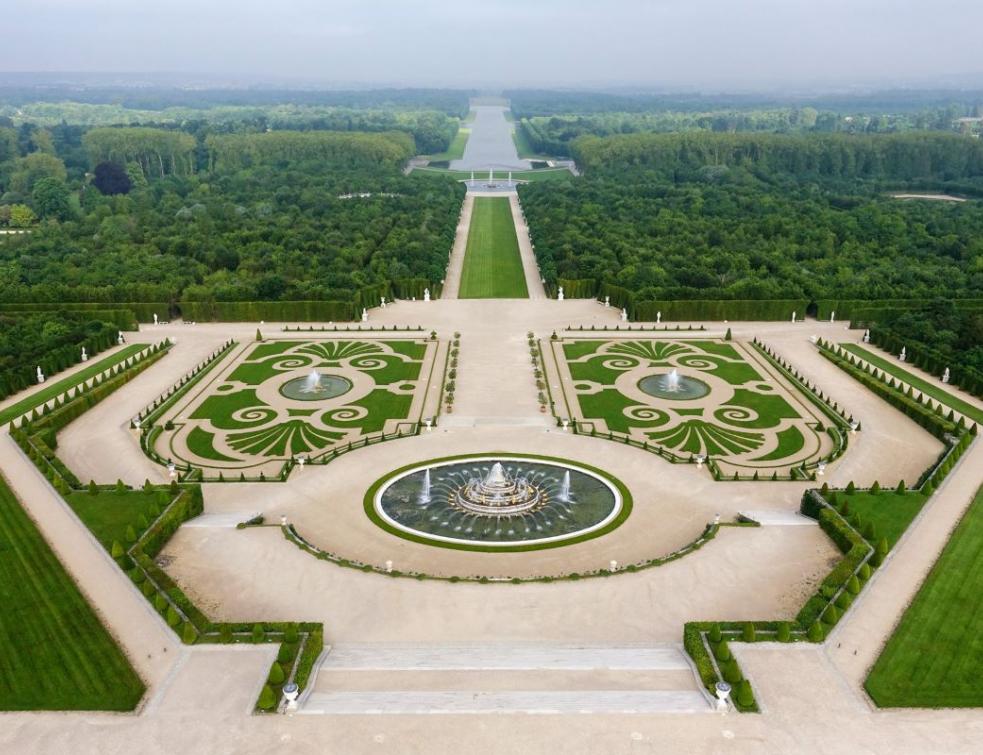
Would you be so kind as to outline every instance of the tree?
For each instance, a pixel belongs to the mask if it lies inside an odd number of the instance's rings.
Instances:
[[[274,663],[271,668],[268,679],[269,683],[273,685],[279,685],[283,683],[285,678],[283,667],[278,663]]]
[[[106,161],[95,166],[93,184],[103,195],[111,195],[128,194],[132,187],[132,182],[125,168],[117,163]]]
[[[275,696],[272,688],[268,685],[264,685],[257,704],[261,710],[270,710],[275,706],[276,702]]]
[[[35,209],[42,218],[67,219],[71,213],[71,207],[69,203],[69,193],[64,183],[49,177],[38,179],[34,186],[32,193],[32,199]]]
[[[30,207],[22,204],[15,204],[10,207],[10,214],[9,225],[13,228],[27,228],[33,225],[37,222],[37,217]]]
[[[63,184],[67,178],[67,173],[64,163],[59,159],[51,155],[41,152],[34,152],[16,161],[15,169],[10,178],[10,187],[12,191],[23,196],[27,196],[31,194],[36,183],[43,178],[52,178]]]

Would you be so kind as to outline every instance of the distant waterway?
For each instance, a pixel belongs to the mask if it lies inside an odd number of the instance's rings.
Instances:
[[[471,109],[475,116],[470,125],[471,132],[462,159],[452,161],[450,167],[455,170],[463,170],[486,171],[492,168],[499,170],[527,170],[531,168],[530,161],[519,158],[512,136],[514,124],[506,119],[507,107],[487,105],[474,105]]]

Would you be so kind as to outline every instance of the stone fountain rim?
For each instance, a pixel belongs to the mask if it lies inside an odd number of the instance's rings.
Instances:
[[[416,543],[459,550],[496,553],[524,552],[572,545],[607,534],[623,524],[630,515],[633,504],[631,495],[624,483],[609,473],[591,465],[559,457],[521,453],[491,451],[420,460],[391,471],[374,482],[365,494],[363,505],[366,514],[373,523],[393,535]],[[479,542],[428,534],[400,525],[385,514],[381,507],[381,496],[391,485],[410,474],[423,469],[462,463],[468,461],[528,461],[565,467],[594,477],[608,488],[615,497],[615,505],[610,514],[594,525],[571,534],[518,542],[512,541],[485,541]]]

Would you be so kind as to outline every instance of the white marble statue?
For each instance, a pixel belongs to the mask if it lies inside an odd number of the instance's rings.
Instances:
[[[367,322],[368,320],[368,313],[366,308],[363,308],[361,316],[361,321],[363,322]]]
[[[793,311],[791,318],[791,323],[796,323],[797,319],[797,312]]]
[[[153,315],[154,324],[157,325],[159,324],[159,320],[158,315],[159,314],[155,313]]]
[[[42,371],[40,366],[38,366],[37,369],[37,381],[38,383],[42,383],[45,381],[45,377]]]
[[[656,323],[659,324],[661,323],[661,319],[662,315],[661,311],[658,311],[657,314]]]
[[[424,301],[428,303],[431,299],[430,289],[429,288],[425,288],[424,293]]]
[[[902,347],[902,349],[899,356],[899,360],[903,362],[905,362],[907,358],[906,347]]]
[[[833,311],[831,311],[830,318],[830,322],[831,324],[835,322],[835,310]]]
[[[565,287],[561,286],[558,288],[558,292],[557,297],[558,301],[563,301],[564,299],[564,288]]]
[[[621,313],[621,321],[623,322],[627,322],[628,320],[628,314],[626,308],[622,308]]]
[[[88,355],[84,346],[83,346],[81,350],[81,361],[84,361],[83,362],[88,360]]]
[[[942,382],[946,384],[950,383],[950,368],[946,367],[943,374],[942,378]]]
[[[604,305],[606,308],[610,306],[610,298],[609,296],[605,296]]]

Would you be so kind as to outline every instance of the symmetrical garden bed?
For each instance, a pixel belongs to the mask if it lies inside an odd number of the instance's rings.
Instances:
[[[154,420],[163,429],[155,435],[150,450],[160,459],[173,460],[176,464],[223,474],[279,474],[284,464],[300,457],[311,463],[342,448],[364,443],[366,438],[415,431],[422,419],[437,349],[436,340],[391,337],[303,340],[275,340],[245,345],[227,365]]]
[[[566,411],[578,431],[612,436],[650,447],[677,461],[687,461],[699,456],[711,461],[724,477],[789,477],[793,468],[802,468],[832,454],[843,439],[825,427],[831,420],[797,390],[788,385],[762,355],[737,342],[715,339],[638,337],[609,339],[573,335],[550,341],[563,386]]]

